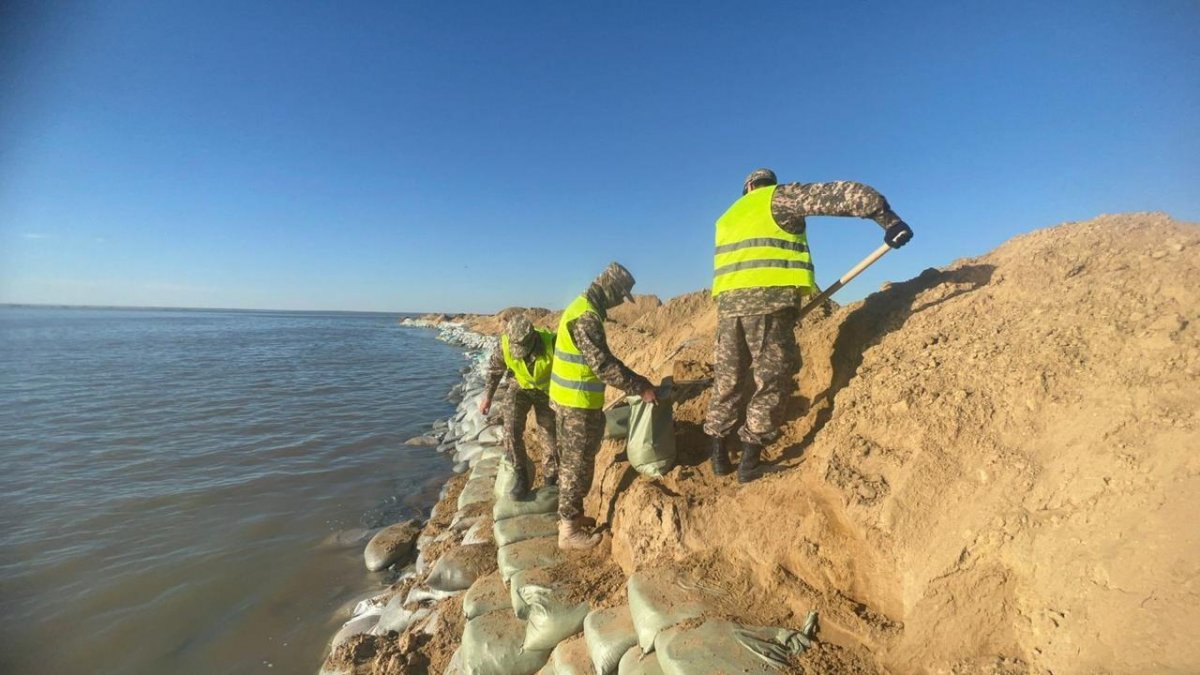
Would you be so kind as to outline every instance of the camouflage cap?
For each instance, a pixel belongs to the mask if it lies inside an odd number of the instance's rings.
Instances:
[[[515,358],[525,358],[532,350],[535,333],[533,325],[525,315],[518,314],[508,321],[505,332],[509,339],[509,350]]]
[[[775,173],[771,169],[761,168],[753,171],[745,178],[743,185],[743,194],[747,194],[751,189],[767,185],[775,185],[778,181]]]
[[[592,282],[603,289],[610,302],[617,304],[627,299],[633,301],[631,290],[636,282],[632,274],[623,266],[617,262],[613,262]]]

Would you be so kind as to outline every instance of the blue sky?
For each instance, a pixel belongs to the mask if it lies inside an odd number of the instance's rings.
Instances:
[[[610,260],[620,260],[638,276],[637,292],[669,297],[710,285],[713,222],[736,197],[746,172],[767,165],[787,181],[860,180],[881,190],[917,233],[912,244],[880,262],[844,291],[844,301],[960,257],[982,254],[1017,233],[1119,211],[1162,210],[1186,221],[1200,218],[1200,4],[1184,0],[1097,2],[891,3],[508,3],[95,2],[6,4],[0,16],[0,302],[406,311],[492,311],[512,304],[562,307]],[[867,220],[814,218],[809,229],[820,281],[826,284],[880,243],[881,231]]]

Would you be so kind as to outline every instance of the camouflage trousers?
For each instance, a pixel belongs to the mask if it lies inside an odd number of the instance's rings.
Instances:
[[[533,408],[538,429],[542,460],[543,477],[558,476],[558,456],[555,411],[551,408],[548,394],[536,389],[523,389],[515,385],[510,387],[506,397],[503,418],[507,457],[515,466],[522,465],[528,459],[528,455],[524,438],[529,410]]]
[[[583,503],[592,486],[595,458],[599,450],[603,435],[605,423],[604,413],[600,410],[579,409],[561,406],[557,410],[558,437],[560,441],[561,461],[559,484],[559,518],[563,520],[573,520],[583,516]]]
[[[736,430],[742,442],[767,446],[779,436],[784,407],[792,389],[794,376],[800,366],[800,358],[794,332],[797,316],[796,308],[787,308],[769,314],[718,318],[713,389],[703,430],[710,436],[724,437]]]

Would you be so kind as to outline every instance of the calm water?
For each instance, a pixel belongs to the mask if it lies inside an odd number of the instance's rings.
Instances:
[[[432,332],[398,327],[395,317],[294,313],[18,309],[0,310],[0,673],[313,673],[335,626],[330,616],[348,598],[387,581],[361,567],[361,546],[338,548],[320,543],[336,530],[373,526],[428,509],[450,468],[432,449],[401,445],[453,410],[444,395],[460,379],[461,351],[434,340]]]

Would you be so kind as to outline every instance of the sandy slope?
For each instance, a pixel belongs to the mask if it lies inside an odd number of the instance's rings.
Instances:
[[[1016,238],[991,253],[885,287],[861,302],[811,315],[797,331],[804,361],[782,439],[767,451],[771,474],[747,486],[712,475],[706,461],[708,444],[700,429],[709,394],[703,385],[685,383],[709,374],[716,310],[704,291],[661,303],[649,296],[614,313],[608,331],[613,350],[639,371],[677,379],[679,465],[661,480],[636,476],[615,441],[604,443],[586,510],[611,531],[597,557],[608,554],[625,571],[672,568],[706,586],[725,590],[718,612],[747,622],[798,626],[810,608],[822,612],[821,646],[802,657],[802,672],[1059,673],[1090,672],[1200,672],[1200,586],[1200,454],[1200,227],[1157,214],[1123,214],[1049,228]],[[503,324],[500,316],[475,319],[475,328],[493,333]],[[557,314],[539,309],[530,313],[537,324],[554,327]],[[581,575],[598,566],[578,563]]]

